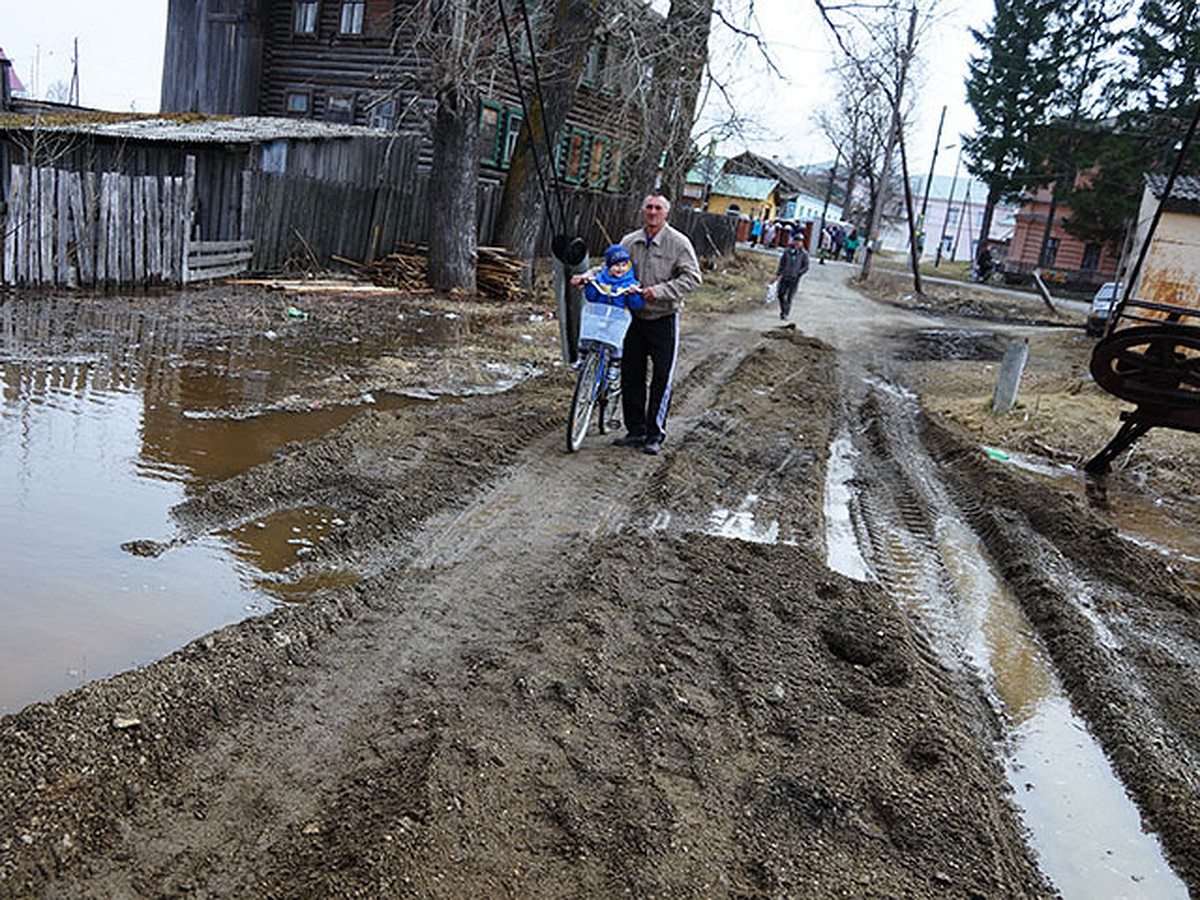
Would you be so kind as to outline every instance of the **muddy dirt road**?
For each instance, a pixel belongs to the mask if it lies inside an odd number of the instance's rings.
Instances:
[[[832,264],[807,276],[791,330],[751,297],[688,311],[667,450],[652,458],[592,436],[578,455],[563,452],[570,372],[552,368],[506,392],[385,413],[368,411],[324,438],[294,446],[177,509],[181,542],[285,508],[320,505],[341,511],[344,525],[293,573],[342,568],[358,574],[356,584],[211,634],[150,667],[87,686],[0,720],[0,895],[71,897],[575,897],[856,896],[1039,897],[1057,892],[1032,849],[1001,759],[1007,708],[960,634],[937,624],[958,602],[943,530],[950,513],[974,536],[1026,617],[1073,707],[1106,752],[1182,883],[1139,872],[1098,876],[1113,896],[1160,896],[1158,889],[1199,892],[1200,626],[1190,572],[1122,537],[1109,512],[1019,466],[1000,464],[979,449],[986,438],[1064,449],[1072,432],[1038,425],[1042,401],[1017,424],[986,422],[973,395],[998,343],[1018,336],[1055,349],[1028,379],[1048,399],[1084,353],[1070,329],[954,317],[864,298],[844,283],[849,270]],[[829,524],[844,517],[858,571],[834,572]],[[356,392],[415,371],[393,360],[347,376]],[[852,461],[841,507],[826,502],[834,458]],[[1183,481],[1171,483],[1167,506],[1185,519],[1196,506]],[[1178,459],[1195,450],[1167,435],[1151,452]],[[985,349],[934,358],[929,342]],[[1136,464],[1113,477],[1110,498],[1124,490]]]

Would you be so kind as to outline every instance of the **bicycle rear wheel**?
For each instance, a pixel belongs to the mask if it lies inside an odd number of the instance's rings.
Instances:
[[[579,449],[589,429],[600,386],[600,379],[603,375],[602,368],[602,354],[594,350],[587,350],[583,356],[569,413],[567,436],[567,452],[574,452]]]

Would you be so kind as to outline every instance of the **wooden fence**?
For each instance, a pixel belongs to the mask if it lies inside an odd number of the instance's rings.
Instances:
[[[48,167],[14,165],[3,240],[3,281],[14,286],[103,286],[182,282],[186,279],[188,240],[191,227],[195,177],[194,161],[190,161],[183,176],[130,175],[62,170]]]
[[[186,283],[251,271],[313,270],[327,267],[335,256],[363,262],[386,255],[398,244],[428,243],[430,217],[429,174],[418,169],[418,143],[396,141],[383,154],[370,182],[331,180],[325,173],[252,171],[243,153],[221,169],[218,186],[211,170],[198,183],[196,157],[186,156],[183,175],[83,171],[19,164],[12,166],[7,216],[1,219],[0,282],[10,285],[107,288]],[[562,221],[569,234],[584,236],[595,251],[639,223],[627,220],[628,198],[615,194],[567,189],[562,198]],[[732,250],[734,221],[728,218],[679,209],[672,216],[672,223],[689,234],[700,256],[716,256]],[[479,181],[477,236],[482,244],[492,243],[502,188],[498,180]],[[550,227],[544,226],[538,252],[549,253]]]

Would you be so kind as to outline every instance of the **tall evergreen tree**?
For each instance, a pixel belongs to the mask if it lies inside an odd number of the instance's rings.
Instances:
[[[1084,240],[1114,243],[1123,238],[1141,200],[1144,173],[1167,170],[1173,162],[1175,147],[1200,97],[1200,4],[1195,0],[1142,0],[1135,26],[1125,33],[1123,43],[1132,64],[1121,80],[1113,83],[1114,99],[1120,102],[1120,114],[1103,122],[1082,144],[1086,151],[1081,157],[1090,175],[1065,196],[1073,211],[1067,230]],[[1187,171],[1195,172],[1200,161],[1200,148],[1194,148]]]
[[[1051,0],[1016,0],[1010,3],[997,1],[995,16],[985,30],[970,30],[981,54],[970,58],[965,92],[979,124],[973,133],[963,137],[963,155],[969,173],[989,186],[981,237],[988,234],[997,202],[1017,200],[1031,186],[1029,175],[1040,162],[1032,153],[1039,129],[1044,125],[1059,82],[1046,34],[1056,4]]]

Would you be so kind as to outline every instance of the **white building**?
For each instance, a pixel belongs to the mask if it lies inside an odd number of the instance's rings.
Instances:
[[[985,184],[960,173],[956,178],[935,174],[931,180],[924,176],[911,178],[913,213],[917,231],[924,234],[921,259],[929,260],[968,261],[974,259],[978,248],[988,190]],[[909,239],[904,195],[892,199],[887,209],[881,235],[882,249],[908,251]],[[1017,206],[1001,204],[996,207],[988,237],[994,255],[1001,258],[1013,234]]]

